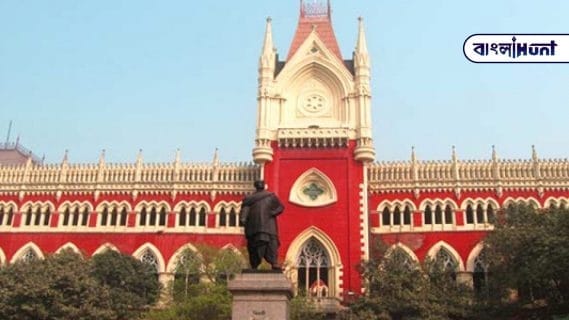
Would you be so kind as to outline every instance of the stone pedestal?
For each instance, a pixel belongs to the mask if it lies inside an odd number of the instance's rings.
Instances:
[[[228,288],[233,295],[232,316],[232,320],[289,320],[289,302],[293,294],[293,289],[292,284],[284,275],[281,271],[270,271],[244,270],[242,274],[238,275],[228,283]]]

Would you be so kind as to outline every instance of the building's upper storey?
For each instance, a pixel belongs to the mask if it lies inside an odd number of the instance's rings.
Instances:
[[[490,191],[495,192],[496,197],[501,197],[505,191],[518,190],[527,190],[536,191],[539,196],[543,196],[547,191],[569,191],[569,159],[539,159],[534,148],[532,158],[527,160],[510,160],[498,159],[495,150],[490,160],[463,161],[458,160],[453,148],[452,160],[446,161],[418,161],[413,150],[411,161],[376,163],[369,166],[369,192],[374,193],[384,193],[413,192],[417,198],[421,192],[444,191],[454,192],[458,199],[463,191]]]
[[[16,195],[21,199],[27,195],[40,194],[53,194],[60,197],[65,194],[93,194],[96,200],[100,194],[131,194],[135,199],[138,195],[147,193],[156,194],[165,194],[175,198],[177,194],[205,194],[213,198],[217,195],[225,194],[242,195],[253,191],[253,181],[259,177],[259,169],[257,165],[250,163],[230,164],[218,162],[217,155],[211,163],[182,163],[178,153],[174,162],[168,163],[144,163],[140,152],[135,163],[106,163],[103,151],[98,163],[84,164],[73,164],[68,162],[67,153],[60,164],[39,165],[34,163],[30,157],[25,164],[0,166],[0,195]]]

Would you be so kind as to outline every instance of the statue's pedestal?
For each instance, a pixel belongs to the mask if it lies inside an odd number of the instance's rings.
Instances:
[[[236,276],[234,280],[229,281],[228,288],[233,295],[232,316],[233,320],[289,320],[289,302],[293,294],[293,290],[291,282],[285,277],[281,271],[244,270],[242,274]]]

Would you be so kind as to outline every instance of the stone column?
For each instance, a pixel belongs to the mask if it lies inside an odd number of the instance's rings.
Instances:
[[[464,284],[470,287],[473,287],[473,276],[471,272],[457,272],[456,278],[458,283]]]
[[[251,319],[255,320],[276,319],[288,320],[290,315],[289,312],[289,302],[293,294],[293,289],[292,284],[284,275],[281,271],[244,270],[242,274],[236,276],[234,280],[229,281],[228,288],[233,295],[232,316],[233,320]]]

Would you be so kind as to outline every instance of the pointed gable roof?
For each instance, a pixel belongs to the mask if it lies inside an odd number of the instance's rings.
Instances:
[[[317,2],[306,3],[301,0],[301,4],[299,21],[287,58],[288,61],[295,54],[298,49],[314,29],[320,39],[326,46],[333,53],[342,61],[342,56],[332,27],[330,3],[328,0],[326,4],[315,1]]]

